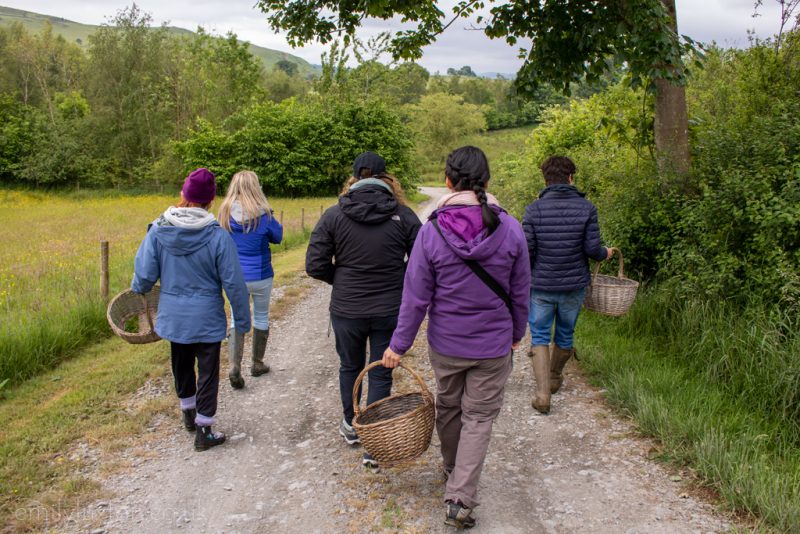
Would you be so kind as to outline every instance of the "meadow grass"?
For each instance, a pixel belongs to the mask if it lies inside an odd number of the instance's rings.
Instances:
[[[150,223],[168,206],[175,203],[175,196],[143,195],[130,196],[85,192],[64,195],[5,190],[0,195],[5,207],[0,214],[0,241],[4,245],[0,251],[0,383],[7,379],[13,385],[49,368],[79,348],[110,333],[105,317],[105,304],[99,295],[100,277],[99,241],[106,240],[110,243],[110,292],[111,296],[130,286],[134,255]],[[270,199],[276,215],[284,220],[285,242],[274,248],[276,252],[289,250],[305,242],[322,209],[332,204],[335,198]]]
[[[676,302],[667,292],[641,294],[630,314],[620,320],[587,313],[580,320],[577,335],[581,364],[607,392],[609,401],[631,416],[643,433],[657,438],[663,445],[663,459],[691,468],[703,482],[715,491],[731,508],[751,514],[764,528],[787,532],[800,532],[800,421],[797,414],[798,376],[800,365],[800,335],[788,316],[761,304],[737,313],[725,304],[694,301]]]

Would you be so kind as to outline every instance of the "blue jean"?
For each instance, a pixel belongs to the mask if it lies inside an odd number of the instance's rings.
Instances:
[[[551,292],[532,289],[530,308],[528,320],[531,332],[531,345],[549,345],[551,338],[551,329],[555,320],[555,343],[559,348],[570,349],[573,345],[573,336],[578,317],[584,299],[586,288],[564,292]]]
[[[245,282],[252,301],[252,322],[253,328],[260,330],[269,330],[269,308],[274,278],[270,277],[259,281]],[[232,317],[231,322],[231,328],[234,328],[234,322]]]

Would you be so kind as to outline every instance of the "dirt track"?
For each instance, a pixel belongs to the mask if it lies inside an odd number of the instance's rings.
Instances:
[[[371,473],[360,467],[361,449],[347,446],[336,433],[341,414],[338,397],[337,359],[332,338],[326,337],[329,287],[314,283],[307,297],[282,320],[273,323],[268,356],[274,372],[256,379],[246,376],[246,389],[232,392],[223,373],[217,428],[229,434],[230,442],[204,453],[193,452],[191,435],[180,428],[177,414],[154,421],[155,440],[124,452],[118,460],[131,466],[102,483],[112,497],[82,509],[56,530],[75,532],[394,532],[451,532],[443,523],[443,481],[440,475],[437,438],[422,459],[408,468]],[[630,424],[610,414],[601,392],[589,386],[570,361],[565,386],[555,398],[550,416],[538,416],[529,406],[532,378],[529,360],[521,349],[515,356],[515,369],[507,386],[505,407],[497,420],[481,484],[482,505],[476,511],[476,533],[549,532],[667,533],[682,532],[723,532],[732,525],[708,505],[687,494],[682,479],[647,458],[653,443],[636,437]],[[421,372],[433,389],[423,331],[408,361]],[[401,370],[395,372],[401,389],[414,387]]]

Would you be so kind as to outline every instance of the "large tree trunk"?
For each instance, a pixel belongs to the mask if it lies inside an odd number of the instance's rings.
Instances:
[[[667,176],[671,175],[677,178],[685,177],[688,173],[690,168],[690,155],[688,139],[688,117],[685,90],[684,86],[674,84],[664,79],[655,79],[656,92],[654,116],[655,121],[654,132],[658,167],[660,174]],[[671,16],[673,28],[677,33],[677,22],[675,12],[675,0],[661,0]]]

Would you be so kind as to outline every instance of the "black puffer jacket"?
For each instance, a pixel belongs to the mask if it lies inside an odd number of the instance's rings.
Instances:
[[[606,259],[607,250],[601,243],[596,207],[575,186],[562,184],[545,187],[537,200],[526,207],[522,225],[527,239],[532,273],[532,289],[559,292],[576,290],[588,286],[591,280],[588,265],[588,257],[600,261]]]
[[[324,213],[311,235],[306,258],[306,272],[312,277],[333,285],[330,312],[348,318],[383,317],[396,315],[399,311],[407,257],[410,253],[421,224],[413,210],[399,204],[391,193],[381,186],[367,185],[351,191],[339,199],[339,203]]]

